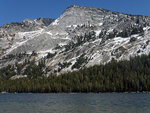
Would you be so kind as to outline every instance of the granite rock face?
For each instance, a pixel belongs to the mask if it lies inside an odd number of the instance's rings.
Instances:
[[[30,38],[29,34],[36,36],[36,35],[38,32],[40,30],[45,28],[49,25],[55,20],[53,19],[43,18],[39,18],[34,20],[29,19],[25,19],[23,22],[19,23],[13,23],[4,25],[0,27],[0,55],[5,55],[6,52],[7,54],[7,50],[12,50],[12,47],[16,45],[16,43],[19,43],[25,41]]]
[[[84,7],[74,5],[67,8],[59,18],[55,19],[39,18],[35,20],[27,19],[20,23],[13,23],[5,25],[0,28],[0,53],[1,57],[0,66],[5,66],[9,64],[12,64],[17,61],[17,59],[9,60],[11,59],[5,60],[1,59],[5,56],[13,54],[14,55],[21,53],[31,54],[33,51],[37,53],[36,60],[37,61],[46,56],[50,53],[56,55],[51,58],[46,58],[46,65],[52,73],[55,72],[61,73],[78,69],[87,66],[98,64],[104,64],[114,59],[119,60],[128,59],[133,56],[144,54],[149,54],[150,44],[150,17],[139,15],[134,15],[124,14],[103,9],[98,8]]]

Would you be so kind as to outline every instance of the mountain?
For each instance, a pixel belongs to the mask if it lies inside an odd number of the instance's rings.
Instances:
[[[0,46],[1,50],[0,48],[0,53],[1,55],[5,55],[7,50],[13,49],[11,48],[16,45],[18,45],[15,43],[17,43],[25,41],[31,37],[33,36],[27,36],[29,35],[33,35],[31,34],[36,35],[42,28],[43,30],[45,26],[46,27],[55,20],[53,19],[43,18],[39,18],[34,20],[29,19],[25,19],[23,22],[19,23],[13,23],[4,25],[0,27],[0,40],[1,38]]]
[[[99,8],[83,7],[74,5],[69,7],[64,11],[60,17],[56,19],[40,18],[33,20],[27,19],[20,23],[13,23],[1,26],[0,31],[0,66],[1,68],[10,65],[20,64],[25,62],[26,60],[30,61],[35,60],[37,65],[44,60],[44,66],[45,64],[44,73],[46,76],[50,73],[63,73],[69,71],[77,70],[83,67],[87,67],[92,66],[98,64],[105,64],[109,62],[113,59],[119,60],[130,59],[128,58],[144,54],[149,54],[150,46],[150,17],[139,15],[134,15],[124,14],[103,9]],[[23,75],[25,69],[28,65],[24,65],[24,66],[19,74]]]

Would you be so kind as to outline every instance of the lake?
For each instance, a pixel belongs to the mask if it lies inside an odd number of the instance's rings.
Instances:
[[[73,94],[67,94],[64,93],[60,94],[0,94],[0,113],[150,113],[150,94],[146,93],[112,93],[86,94],[77,94],[71,93]]]

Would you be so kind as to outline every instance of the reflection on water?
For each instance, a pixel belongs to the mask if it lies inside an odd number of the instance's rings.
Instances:
[[[115,93],[101,93],[99,94],[0,94],[0,113],[150,113],[150,94],[142,94],[144,93],[136,94]]]

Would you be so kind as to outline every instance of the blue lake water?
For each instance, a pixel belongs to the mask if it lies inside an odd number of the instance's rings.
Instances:
[[[67,94],[63,93],[61,94],[0,94],[0,113],[150,113],[150,94],[142,93],[137,94],[132,93],[128,94],[124,93],[110,93],[90,94]]]

